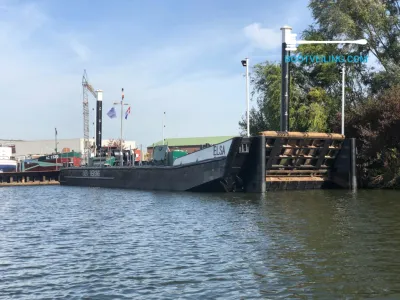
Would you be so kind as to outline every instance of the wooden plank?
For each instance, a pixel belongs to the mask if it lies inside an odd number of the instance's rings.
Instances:
[[[267,176],[266,179],[267,182],[284,182],[303,181],[311,181],[309,182],[317,181],[321,182],[327,180],[327,178],[321,177],[271,177]]]
[[[326,141],[325,139],[324,146],[322,152],[321,154],[320,152],[319,158],[315,166],[316,168],[320,168],[325,158],[325,156],[327,153],[329,146],[332,142],[332,140],[327,139]]]
[[[262,131],[264,132],[259,132],[260,135],[263,135],[267,137],[272,137],[293,138],[314,139],[325,139],[344,140],[345,136],[340,134],[330,133],[307,132],[291,132],[269,131]]]
[[[294,167],[292,166],[273,165],[272,165],[271,168],[270,168],[266,170],[277,169],[305,169],[316,170],[316,167],[311,165],[302,165]],[[322,167],[318,169],[329,169],[329,168],[325,166],[320,166]]]
[[[326,169],[323,169],[319,170],[267,170],[268,174],[276,174],[293,173],[299,174],[302,173],[326,173],[329,171]]]

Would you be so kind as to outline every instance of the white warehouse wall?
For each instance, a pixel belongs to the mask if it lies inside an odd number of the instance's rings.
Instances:
[[[14,140],[16,141],[8,140],[0,140],[0,144],[9,145],[15,145],[15,154],[13,154],[15,157],[32,155],[41,155],[50,154],[55,152],[55,140],[54,139],[50,140],[42,140],[26,141]],[[61,139],[57,140],[58,144],[57,147],[57,151],[61,152],[63,148],[69,148],[70,151],[81,152],[82,153],[84,149],[84,138],[76,138],[74,139]],[[130,146],[133,150],[136,146],[136,141],[125,141],[124,144],[128,150]],[[105,146],[108,144],[109,140],[103,140],[101,145]],[[96,141],[93,139],[89,139],[91,144],[92,144]]]

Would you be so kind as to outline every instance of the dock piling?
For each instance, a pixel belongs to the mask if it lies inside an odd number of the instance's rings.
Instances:
[[[59,184],[59,171],[28,171],[24,172],[12,172],[0,173],[0,187],[5,186],[16,186],[39,185],[54,185]]]

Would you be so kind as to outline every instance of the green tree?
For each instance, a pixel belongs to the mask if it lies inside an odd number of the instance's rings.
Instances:
[[[363,63],[346,63],[346,111],[353,109],[371,95],[376,95],[400,82],[400,41],[399,6],[398,1],[352,0],[322,1],[311,0],[309,6],[316,22],[301,34],[303,40],[326,40],[355,39],[366,38],[369,46],[353,44],[338,45],[334,44],[316,44],[299,46],[297,54],[304,55],[361,55],[368,56],[370,51],[377,57],[378,61],[383,67],[383,71],[377,71]],[[309,131],[334,131],[332,125],[340,115],[342,87],[341,72],[343,64],[334,62],[330,63],[318,63],[290,63],[291,75],[290,104],[290,130]],[[252,97],[257,99],[257,108],[251,111],[251,132],[255,133],[261,130],[279,130],[280,110],[280,65],[267,62],[254,67],[252,83],[255,93]],[[245,128],[244,118],[239,124],[241,128]]]
[[[347,51],[351,51],[360,52],[366,55],[371,51],[383,68],[383,71],[376,71],[372,69],[365,83],[369,85],[372,93],[376,93],[395,85],[400,82],[400,6],[398,0],[343,0],[329,1],[311,0],[309,6],[311,9],[318,31],[333,39],[347,39],[351,40],[365,38],[368,42],[368,47],[356,45],[346,45],[342,47]]]
[[[358,166],[364,186],[373,187],[400,187],[400,86],[395,86],[376,97],[371,97],[349,112],[345,120],[346,121],[345,128],[347,135],[357,138],[358,160]],[[335,125],[337,129],[340,128],[340,120],[337,120]]]
[[[296,70],[297,75],[302,74],[301,78],[297,79],[302,88],[309,90],[314,87],[320,87],[324,89],[329,97],[333,99],[335,107],[332,109],[335,111],[339,110],[342,90],[341,70],[344,64],[346,68],[346,102],[353,104],[363,100],[368,91],[368,87],[362,83],[366,80],[364,74],[369,71],[365,63],[345,63],[332,61],[327,63],[312,63],[309,61],[304,63],[291,64],[291,68]],[[355,49],[341,47],[336,44],[305,44],[299,46],[298,53],[304,57],[314,55],[324,55],[325,57],[342,55],[346,56],[350,55],[355,56],[361,54]],[[330,35],[311,26],[302,33],[302,39],[307,40],[333,40]]]
[[[354,55],[368,56],[371,52],[378,62],[378,68],[370,67],[362,63],[346,63],[346,137],[357,137],[358,159],[358,166],[364,185],[371,187],[400,187],[400,33],[400,6],[398,0],[337,0],[331,1],[311,0],[309,5],[314,19],[313,25],[302,33],[302,40],[354,40],[364,38],[368,40],[368,45],[346,44],[342,45],[332,44],[299,45],[297,55]],[[289,109],[290,131],[307,131],[340,132],[342,83],[341,76],[342,63],[323,63],[299,62],[290,64],[290,105]],[[265,62],[254,67],[251,82],[253,89],[252,99],[257,101],[256,108],[252,109],[250,127],[252,135],[265,130],[279,130],[280,118],[281,70],[280,64]],[[247,126],[242,119],[239,124],[243,130]]]
[[[251,97],[256,100],[257,109],[250,110],[250,130],[251,134],[255,134],[261,131],[270,130],[279,130],[280,118],[279,109],[280,111],[280,84],[281,70],[280,66],[272,63],[266,62],[266,63],[254,65],[251,75],[250,82],[253,86],[253,89]],[[246,132],[247,125],[245,117],[238,123],[243,132]]]
[[[256,99],[256,108],[250,111],[250,131],[252,135],[265,130],[280,131],[280,125],[281,83],[281,65],[267,62],[255,65],[251,77],[251,82],[253,86],[252,99]],[[332,102],[329,96],[323,89],[310,87],[308,90],[299,84],[305,77],[301,69],[294,69],[291,71],[290,90],[289,119],[290,131],[315,131],[317,132],[329,130],[329,115],[332,108]],[[246,132],[246,122],[244,117],[239,123],[242,133]]]

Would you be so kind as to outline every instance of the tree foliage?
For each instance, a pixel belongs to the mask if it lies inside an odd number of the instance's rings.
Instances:
[[[291,131],[329,131],[329,115],[334,106],[331,96],[323,89],[319,87],[305,87],[302,83],[297,81],[297,78],[303,78],[305,75],[302,69],[291,69],[290,92],[289,123]],[[267,130],[280,130],[281,74],[281,66],[277,64],[267,62],[263,64],[259,64],[254,67],[254,71],[252,75],[251,82],[253,86],[252,99],[256,98],[257,108],[250,111],[250,130],[252,134]],[[244,132],[246,128],[245,118],[239,124]]]
[[[400,43],[400,6],[398,0],[338,0],[332,1],[310,0],[309,5],[314,21],[300,36],[305,40],[354,40],[366,38],[368,45],[348,44],[317,44],[299,45],[297,55],[345,55],[357,55],[368,56],[370,61],[376,60],[375,67],[364,63],[346,63],[345,97],[346,101],[346,136],[358,138],[359,166],[365,185],[383,187],[399,186],[400,158]],[[313,63],[309,62],[290,63],[290,86],[289,123],[290,131],[301,131],[340,132],[342,85],[342,63]],[[267,130],[280,130],[281,65],[269,61],[254,66],[251,75],[251,82],[253,89],[252,99],[256,101],[256,107],[250,111],[250,130],[252,134]],[[239,123],[241,130],[246,131],[246,122],[243,118]]]
[[[368,40],[368,47],[349,44],[343,47],[347,51],[352,49],[367,55],[370,50],[383,68],[383,71],[372,72],[369,83],[374,93],[382,91],[382,88],[388,88],[400,82],[400,6],[398,0],[345,0],[327,1],[311,0],[309,6],[311,9],[314,20],[318,27],[318,31],[323,33],[328,37],[332,39],[347,39],[352,40],[364,38]]]
[[[375,98],[369,98],[355,109],[350,111],[347,116],[345,127],[347,135],[357,139],[358,163],[361,177],[365,186],[376,187],[400,187],[400,86],[395,86]],[[339,119],[334,126],[338,129],[340,129]]]

